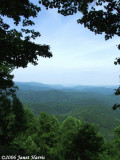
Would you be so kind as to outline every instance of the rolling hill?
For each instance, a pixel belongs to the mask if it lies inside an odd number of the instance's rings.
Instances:
[[[46,112],[49,114],[53,114],[58,117],[61,121],[65,119],[68,116],[73,116],[83,121],[94,123],[99,127],[102,133],[107,139],[111,139],[113,135],[112,136],[113,129],[119,125],[120,125],[120,111],[118,110],[114,111],[112,110],[112,106],[116,103],[120,103],[120,97],[114,95],[114,88],[116,88],[116,86],[84,86],[66,87],[59,85],[48,85],[30,82],[31,83],[22,83],[18,82],[20,83],[15,83],[19,86],[19,90],[17,93],[18,96],[24,105],[26,107],[32,110],[33,112],[36,116],[40,114],[42,112]]]

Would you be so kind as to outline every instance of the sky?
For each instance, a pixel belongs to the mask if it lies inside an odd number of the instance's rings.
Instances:
[[[53,56],[52,58],[44,58],[40,57],[37,66],[33,66],[30,63],[26,69],[20,68],[13,70],[14,77],[14,81],[25,82],[38,82],[48,84],[76,85],[119,85],[119,66],[114,65],[115,58],[119,56],[119,51],[116,46],[120,42],[117,36],[107,41],[104,40],[104,34],[100,35],[96,35],[83,26],[84,25],[77,24],[77,21],[81,16],[80,12],[72,16],[65,17],[57,13],[57,11],[53,9],[51,10],[47,10],[42,7],[42,10],[34,21],[35,21],[34,29],[41,33],[41,37],[38,38],[34,41],[39,44],[45,44],[50,45]]]

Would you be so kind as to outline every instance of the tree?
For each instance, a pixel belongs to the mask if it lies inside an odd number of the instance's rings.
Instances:
[[[10,99],[8,99],[5,95],[1,95],[3,96],[0,96],[0,155],[4,154],[8,154],[9,153],[9,149],[10,143],[13,139],[14,137],[14,132],[13,130],[14,126],[15,116],[12,111],[12,103]]]
[[[71,160],[76,159],[76,150],[74,146],[74,142],[75,138],[78,133],[78,129],[79,130],[81,126],[81,122],[75,118],[74,118],[70,116],[71,117],[66,118],[61,125],[60,130],[60,140],[59,140],[60,142],[58,144],[58,155],[62,156],[63,159],[68,160],[68,159]]]
[[[11,134],[11,129],[14,125],[14,116],[12,112],[12,105],[11,100],[5,97],[6,96],[1,96],[3,97],[0,97],[0,128],[1,132],[0,136],[1,134],[0,141],[1,139],[1,144],[6,142],[9,141],[9,136],[11,136],[12,132]]]
[[[58,159],[55,157],[59,155],[56,154],[57,141],[58,142],[60,134],[59,136],[59,123],[57,119],[53,116],[49,116],[48,114],[43,112],[44,113],[41,113],[38,119],[38,133],[36,141],[36,144],[37,142],[40,149],[41,154],[45,155],[47,158],[48,159]]]
[[[97,127],[89,123],[83,123],[81,122],[77,119],[72,117],[68,117],[68,118],[64,120],[60,127],[60,137],[58,145],[58,154],[61,159],[70,160],[74,160],[72,159],[79,160],[77,159],[84,160],[100,160],[100,157],[99,157],[103,152],[104,139],[103,138],[99,133]]]
[[[115,136],[114,140],[115,138],[115,143],[118,149],[120,149],[120,126],[118,126],[118,127],[114,129],[114,134]]]
[[[105,142],[104,146],[104,150],[102,154],[100,156],[100,160],[107,160],[105,159],[110,160],[119,160],[120,158],[120,152],[118,147],[116,147],[116,143],[115,145],[114,140],[106,142]]]
[[[14,127],[15,132],[19,132],[25,130],[26,126],[26,121],[25,117],[24,110],[23,106],[19,99],[15,96],[13,99],[12,110],[15,116],[15,120]]]
[[[17,89],[17,88],[14,83],[13,81],[13,77],[15,76],[11,75],[12,70],[13,72],[13,67],[12,66],[8,64],[4,65],[5,64],[0,63],[0,96],[5,95],[7,96],[12,95],[13,96],[15,92]]]
[[[17,117],[16,117],[18,121],[18,118],[18,117],[21,119],[20,120],[22,124],[20,126],[19,122],[16,123],[16,120],[15,123],[14,127],[18,123],[18,124],[20,128],[14,128],[16,129],[15,132],[17,129],[17,135],[16,133],[13,140],[12,140],[10,144],[10,148],[12,152],[12,154],[15,153],[13,154],[20,155],[33,155],[38,154],[39,156],[39,150],[40,150],[37,144],[38,143],[35,143],[37,135],[38,130],[38,126],[37,119],[36,119],[31,111],[27,109],[25,109],[24,112],[23,118],[22,117],[20,118],[19,116]],[[21,118],[23,121],[25,117],[25,122],[23,122],[22,123]],[[22,125],[24,126],[21,126]]]
[[[77,156],[80,157],[81,160],[87,160],[85,159],[90,160],[99,160],[99,154],[103,152],[103,148],[104,140],[102,136],[100,136],[96,127],[88,123],[83,123],[77,134],[73,143],[74,145],[75,151]]]
[[[0,93],[1,95],[1,90],[2,88],[2,92],[8,90],[9,87],[9,94],[12,94],[14,86],[14,82],[12,81],[13,77],[14,76],[10,75],[11,71],[16,67],[27,67],[27,64],[30,63],[37,65],[38,56],[47,57],[51,57],[52,55],[50,51],[50,47],[47,45],[43,45],[37,44],[32,41],[32,39],[34,40],[35,38],[40,36],[40,33],[35,31],[32,29],[26,29],[25,27],[31,26],[35,24],[34,23],[31,19],[31,17],[35,18],[40,10],[40,7],[37,6],[27,0],[17,1],[5,0],[1,0],[0,3],[0,16],[1,14],[0,21],[0,71]],[[5,23],[3,17],[5,16],[10,19],[12,19],[14,23],[14,27],[10,26],[9,24]],[[18,28],[20,27],[16,27],[21,23],[22,28],[21,26],[20,31]]]
[[[0,12],[1,16],[0,21],[0,49],[1,47],[0,54],[0,62],[2,62],[5,64],[7,63],[17,67],[26,67],[29,62],[35,65],[37,64],[37,56],[47,57],[51,57],[52,55],[49,50],[50,49],[49,46],[45,45],[39,45],[34,43],[31,39],[35,39],[36,37],[40,36],[40,33],[33,30],[23,28],[34,25],[34,21],[30,20],[31,17],[35,18],[40,10],[40,7],[37,6],[27,0],[18,1],[2,0],[0,2]],[[21,22],[22,24],[22,26],[19,32],[17,29],[16,31],[15,26],[12,30],[8,24],[4,23],[3,18],[3,16],[13,19],[14,23],[17,27]]]
[[[37,64],[38,56],[47,57],[51,57],[52,55],[50,51],[50,46],[46,45],[35,44],[33,41],[35,38],[40,36],[40,33],[35,31],[32,29],[28,29],[24,28],[26,27],[34,25],[34,23],[31,19],[31,17],[35,18],[40,10],[40,7],[37,6],[27,0],[18,1],[14,0],[15,1],[7,0],[1,0],[0,3],[0,16],[1,14],[0,21],[0,66],[0,108],[1,112],[0,117],[1,121],[0,128],[0,136],[1,144],[5,143],[9,144],[14,136],[13,132],[17,133],[18,132],[24,128],[25,120],[23,107],[19,100],[16,98],[15,94],[16,88],[13,81],[13,77],[14,77],[11,73],[15,67],[27,67],[27,63],[31,63],[35,65]],[[5,23],[3,17],[5,17],[6,16],[9,20],[12,19],[14,23],[14,27],[10,26],[9,24]],[[18,27],[19,23],[22,26],[19,31]],[[7,145],[4,147],[7,148]]]

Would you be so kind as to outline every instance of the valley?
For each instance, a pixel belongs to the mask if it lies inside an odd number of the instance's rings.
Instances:
[[[114,111],[112,110],[112,106],[116,103],[120,104],[120,100],[119,96],[115,96],[114,94],[114,90],[117,86],[79,86],[65,87],[61,85],[46,85],[44,84],[31,82],[27,83],[28,82],[23,83],[17,82],[17,86],[19,87],[19,92],[18,90],[17,95],[26,108],[29,108],[37,117],[41,112],[45,112],[50,115],[54,115],[61,121],[65,120],[68,116],[72,116],[82,121],[93,123],[97,125],[100,129],[100,131],[105,138],[109,140],[113,138],[113,132],[114,128],[118,126],[120,123],[120,110],[118,109]]]

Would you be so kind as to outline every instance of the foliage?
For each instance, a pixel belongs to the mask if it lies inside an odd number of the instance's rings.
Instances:
[[[88,159],[89,160],[99,159],[99,152],[100,154],[103,150],[103,146],[104,142],[103,137],[99,135],[97,130],[96,127],[95,127],[91,125],[86,123],[87,124],[83,124],[79,130],[77,135],[75,139],[75,149],[78,155],[81,159],[82,160]]]
[[[20,129],[16,135],[15,133],[13,138],[9,139],[9,145],[8,142],[3,145],[0,142],[0,155],[4,155],[9,153],[11,155],[26,155],[30,156],[32,155],[36,155],[40,156],[40,154],[45,156],[47,160],[68,160],[72,159],[79,160],[77,159],[86,160],[92,160],[96,159],[101,160],[105,160],[106,158],[109,160],[119,160],[120,154],[118,146],[118,139],[116,142],[116,138],[114,141],[109,142],[105,142],[103,138],[98,131],[98,128],[92,124],[88,123],[84,123],[75,118],[71,116],[67,118],[61,123],[57,120],[55,116],[50,116],[46,113],[42,113],[37,117],[35,118],[32,113],[32,112],[27,109],[25,109],[26,124],[26,128],[22,131]],[[9,119],[9,124],[14,124],[14,117],[13,119]],[[114,130],[117,132],[117,136],[119,136],[119,128],[118,128]],[[7,137],[9,137],[11,132],[7,132]],[[9,116],[11,116],[11,113],[9,113]],[[9,129],[12,130],[12,128]],[[2,133],[1,131],[0,134]]]
[[[5,144],[6,143],[8,144],[9,142],[13,137],[14,136],[13,131],[14,126],[15,116],[12,111],[12,104],[10,100],[11,99],[6,98],[6,96],[1,96],[0,99],[0,135],[1,145]]]
[[[100,34],[105,33],[105,38],[106,40],[113,37],[115,35],[119,36],[120,31],[120,27],[119,23],[120,19],[119,15],[120,13],[120,7],[119,9],[120,4],[119,0],[115,0],[111,1],[107,0],[85,0],[87,1],[82,0],[78,1],[80,0],[73,1],[75,0],[69,0],[65,1],[61,0],[54,1],[56,0],[43,0],[39,2],[47,8],[45,9],[52,8],[58,8],[58,13],[59,13],[65,16],[71,15],[78,12],[81,12],[83,16],[82,17],[82,18],[78,20],[78,23],[82,24],[90,30],[96,34]]]
[[[92,146],[93,144],[92,149],[89,149],[89,154],[95,151],[95,153],[100,152],[102,155],[102,150],[97,151],[97,148],[93,147],[94,145],[97,146],[104,145],[103,138],[101,138],[101,142],[100,144],[100,139],[98,135],[97,130],[95,131],[91,125],[89,125],[89,130],[87,130],[89,137],[85,136],[84,135],[86,131],[86,124],[82,123],[78,120],[72,117],[69,117],[61,123],[53,116],[49,116],[49,115],[45,113],[41,113],[38,118],[35,118],[32,113],[28,110],[25,110],[26,123],[26,127],[23,131],[19,130],[12,138],[13,139],[9,139],[9,143],[4,143],[4,146],[0,145],[1,149],[1,153],[0,154],[6,154],[6,150],[9,154],[24,155],[29,155],[29,156],[34,154],[38,155],[40,154],[44,155],[47,159],[51,160],[62,159],[66,159],[75,158],[76,160],[84,155],[82,148],[79,150],[77,142],[78,143],[82,145],[84,144],[84,149],[88,151],[88,141]],[[10,134],[10,132],[7,132],[8,137]],[[12,123],[13,119],[10,119],[11,124]],[[83,139],[81,138],[84,137]]]
[[[15,116],[15,127],[16,131],[15,132],[22,130],[24,130],[26,126],[25,127],[26,123],[26,119],[25,118],[23,106],[19,99],[15,96],[13,99],[13,101],[12,110]]]
[[[0,154],[4,153],[5,155],[5,151],[6,149],[6,154],[10,154],[11,148],[10,144],[13,139],[18,133],[23,131],[24,130],[26,126],[26,122],[23,107],[19,100],[16,97],[15,92],[17,88],[14,84],[13,80],[14,76],[11,73],[15,67],[26,67],[29,62],[35,65],[37,64],[38,56],[47,57],[51,57],[52,55],[50,51],[50,46],[46,45],[35,44],[32,40],[40,36],[40,33],[35,31],[32,29],[26,29],[25,27],[31,26],[35,24],[34,23],[31,19],[31,17],[35,18],[40,10],[40,7],[38,7],[32,3],[27,0],[17,1],[5,0],[1,0],[0,3],[0,16],[1,14],[0,21],[0,64],[0,121],[0,146],[1,152]],[[30,153],[30,150],[35,147],[34,142],[30,136],[26,141],[25,140],[26,146],[29,142],[32,146],[33,147],[26,151],[27,154]],[[14,153],[13,150],[18,153],[19,149],[18,148],[18,152],[13,146],[12,149],[12,153]],[[13,21],[14,23],[13,28],[8,23]],[[7,20],[7,23],[3,22],[5,21],[5,16]],[[22,151],[26,148],[22,147]],[[18,26],[18,25],[20,26],[20,31]],[[18,141],[20,137],[18,136]]]
[[[33,30],[28,29],[24,29],[24,27],[34,25],[34,22],[30,19],[31,17],[35,18],[40,10],[40,7],[37,6],[27,0],[23,0],[22,3],[17,1],[3,0],[1,0],[0,3],[0,12],[1,16],[0,21],[0,49],[1,47],[0,54],[0,62],[2,62],[4,64],[9,63],[7,64],[12,64],[13,66],[20,67],[26,67],[29,62],[35,65],[37,64],[37,56],[47,57],[51,57],[52,55],[49,50],[50,49],[49,46],[36,44],[33,42],[32,42],[31,38],[34,39],[39,36],[40,36],[40,33]],[[3,16],[5,16],[8,18],[12,18],[14,22],[15,25],[13,25],[14,27],[12,30],[11,27],[3,21]],[[15,26],[16,24],[16,26],[20,24],[20,21],[22,26],[20,30],[21,31],[17,31]]]
[[[17,88],[14,83],[13,80],[14,76],[10,74],[12,73],[10,72],[12,72],[14,67],[13,66],[8,64],[4,65],[4,64],[0,62],[0,96],[3,95],[7,95],[5,96],[12,95],[13,96]]]
[[[60,144],[61,148],[59,148],[58,152],[58,156],[61,152],[62,157],[64,157],[66,159],[72,159],[76,158],[76,148],[74,146],[74,141],[78,132],[78,131],[81,126],[81,122],[78,120],[72,117],[67,117],[63,122],[61,125],[60,131],[61,137],[60,135],[60,139],[59,146]]]
[[[25,129],[25,121],[23,123],[23,119],[25,120],[24,115],[23,105],[22,105],[16,97],[10,98],[11,97],[6,97],[6,95],[2,95],[0,98],[0,146],[1,150],[0,154],[7,153],[5,154],[11,153],[11,150],[10,145],[14,138],[17,134]]]
[[[1,0],[0,3],[0,16],[1,14],[0,21],[0,72],[0,94],[6,91],[7,89],[7,93],[12,94],[15,92],[15,88],[13,80],[13,75],[10,74],[12,70],[16,67],[27,67],[27,64],[30,63],[37,65],[38,56],[47,57],[51,57],[52,55],[50,51],[50,47],[48,45],[44,45],[36,44],[35,42],[31,41],[40,36],[39,32],[34,31],[34,29],[26,29],[25,27],[31,26],[35,24],[34,23],[31,19],[31,17],[35,18],[40,10],[40,7],[37,6],[27,0],[17,1],[5,0]],[[12,19],[14,23],[11,27],[9,24],[10,20],[12,23]],[[7,20],[7,23],[3,21],[5,21],[5,16]]]
[[[55,152],[57,151],[55,151],[56,149],[55,148],[57,144],[59,136],[59,123],[57,119],[53,116],[50,116],[46,113],[41,113],[39,117],[38,118],[38,126],[39,124],[38,134],[37,143],[39,143],[39,147],[41,148],[41,154],[45,155],[48,159],[51,158],[52,158],[56,157]]]
[[[116,127],[118,128],[115,128],[114,132],[115,138],[115,142],[118,149],[120,149],[120,126]]]
[[[104,143],[104,150],[103,154],[100,155],[100,159],[103,160],[107,160],[105,159],[110,160],[119,160],[120,158],[120,153],[118,147],[117,149],[115,142],[114,144],[114,139],[113,141],[107,142]]]

